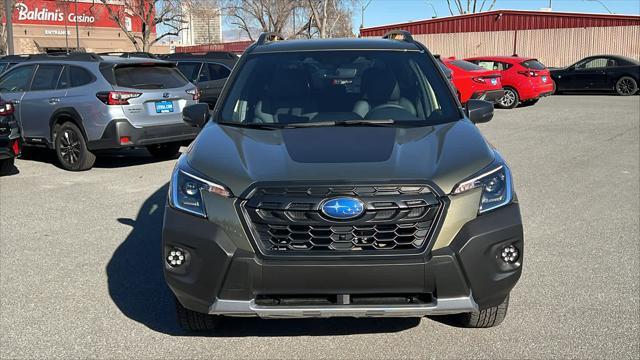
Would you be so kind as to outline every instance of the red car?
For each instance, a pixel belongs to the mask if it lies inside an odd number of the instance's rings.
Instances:
[[[470,62],[452,57],[442,60],[445,64],[453,73],[453,82],[457,90],[459,99],[462,104],[466,104],[469,99],[477,99],[489,101],[494,103],[503,97],[504,91],[500,80],[501,76],[499,71],[488,70]]]
[[[515,56],[489,56],[485,57],[477,57],[465,59],[486,69],[500,71],[502,76],[502,84],[506,94],[496,104],[502,108],[514,108],[520,104],[527,105],[531,105],[535,103],[542,97],[550,95],[554,92],[554,83],[546,66],[541,63],[536,59],[532,58]]]

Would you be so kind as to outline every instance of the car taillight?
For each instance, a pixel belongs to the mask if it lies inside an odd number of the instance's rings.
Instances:
[[[534,71],[520,71],[517,73],[524,75],[528,77],[534,77],[538,76],[538,73]]]
[[[12,150],[16,156],[20,154],[20,140],[18,139],[14,139],[12,145]]]
[[[488,79],[484,77],[474,77],[471,79],[475,82],[484,84],[488,82],[487,81]]]
[[[5,102],[7,103],[0,104],[0,116],[6,116],[14,114],[15,108],[12,102]]]
[[[192,89],[186,90],[187,93],[193,97],[193,100],[198,101],[199,100],[201,96],[201,92],[199,88],[196,88]]]
[[[114,91],[104,92],[98,92],[96,95],[99,100],[108,105],[127,105],[129,104],[128,100],[139,97],[143,94],[136,92]]]

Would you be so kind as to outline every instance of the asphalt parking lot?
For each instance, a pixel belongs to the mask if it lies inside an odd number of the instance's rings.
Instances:
[[[429,319],[361,319],[285,320],[229,319],[223,332],[204,335],[185,334],[176,327],[172,298],[162,279],[160,256],[160,231],[167,184],[174,161],[156,162],[141,149],[126,157],[123,152],[112,152],[99,157],[94,169],[77,174],[56,168],[53,156],[39,152],[16,162],[19,173],[0,179],[0,345],[2,358],[343,358],[518,358],[637,358],[639,352],[640,295],[639,232],[640,97],[592,96],[554,96],[529,107],[497,112],[493,121],[480,126],[484,134],[501,151],[512,167],[525,225],[526,257],[523,277],[512,293],[510,311],[503,325],[492,329],[460,329]]]

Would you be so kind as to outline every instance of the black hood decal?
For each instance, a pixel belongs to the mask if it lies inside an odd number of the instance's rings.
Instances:
[[[287,129],[282,130],[283,141],[289,155],[293,161],[301,163],[354,163],[387,161],[391,157],[396,141],[396,129],[380,127],[351,127],[334,126],[330,127]]]

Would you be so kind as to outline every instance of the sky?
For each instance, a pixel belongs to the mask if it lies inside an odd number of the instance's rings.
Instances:
[[[434,15],[434,9],[428,4],[432,4],[439,17],[450,16],[446,0],[372,0],[365,12],[365,27],[430,18]],[[602,4],[591,0],[551,0],[553,11],[601,13],[608,13],[603,4],[614,13],[619,14],[629,14],[640,15],[640,0],[600,0]],[[497,0],[493,9],[539,10],[549,6],[549,0]],[[358,5],[354,16],[354,30],[360,26],[360,8]],[[357,5],[361,0],[356,0]],[[487,0],[488,4],[493,0]],[[364,0],[365,4],[369,0]]]
[[[365,12],[364,26],[366,27],[426,19],[434,16],[434,9],[439,17],[450,16],[446,0],[372,0]],[[640,0],[595,0],[551,0],[551,8],[555,11],[599,13],[608,13],[605,6],[614,13],[640,15]],[[549,0],[497,0],[493,9],[541,10],[539,9],[549,7]],[[231,27],[223,19],[223,33],[224,41],[231,41],[238,40],[239,32]],[[356,5],[353,18],[354,34],[359,27],[361,20],[360,3],[366,4],[369,0],[355,0]],[[487,0],[487,5],[493,0]]]

